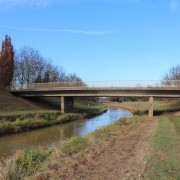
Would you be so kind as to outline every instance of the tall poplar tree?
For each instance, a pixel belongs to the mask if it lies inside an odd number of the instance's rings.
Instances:
[[[7,35],[6,34],[5,39],[2,43],[2,48],[0,54],[0,87],[1,89],[11,84],[13,78],[14,66],[14,54],[13,45],[12,45],[10,36]]]

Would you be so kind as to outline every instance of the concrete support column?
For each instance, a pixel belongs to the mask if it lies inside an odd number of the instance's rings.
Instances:
[[[74,97],[67,97],[61,96],[61,112],[64,113],[72,112],[73,111],[74,103]]]
[[[64,113],[65,107],[65,105],[64,98],[65,100],[64,96],[61,96],[61,110],[60,108],[61,113]]]
[[[153,116],[153,104],[154,98],[153,97],[149,97],[149,117],[152,118]]]

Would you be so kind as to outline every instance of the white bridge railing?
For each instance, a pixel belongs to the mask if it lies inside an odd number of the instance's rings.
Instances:
[[[65,82],[54,82],[42,83],[22,84],[12,85],[10,86],[10,90],[16,90],[14,91],[23,90],[27,90],[46,89],[56,89],[75,88],[127,88],[125,87],[134,88],[164,88],[162,87],[180,88],[180,80],[163,80],[165,81],[159,80],[114,80],[110,81],[85,81]]]

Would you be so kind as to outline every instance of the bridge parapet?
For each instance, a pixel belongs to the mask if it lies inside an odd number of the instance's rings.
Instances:
[[[180,88],[180,80],[166,80],[162,81],[158,80],[114,80],[110,81],[84,81],[64,82],[54,82],[42,83],[22,84],[12,85],[8,88],[12,91],[30,90],[41,89],[52,89],[75,88],[119,88],[163,88]]]

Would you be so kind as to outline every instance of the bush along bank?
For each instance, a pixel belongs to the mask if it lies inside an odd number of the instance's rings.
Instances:
[[[50,126],[57,124],[60,124],[65,123],[79,119],[83,119],[101,114],[107,111],[107,107],[103,106],[100,107],[92,108],[89,110],[82,110],[82,113],[71,113],[63,114],[59,112],[45,112],[37,113],[39,112],[20,114],[4,115],[0,115],[0,136],[10,134],[23,132],[31,130],[45,127]]]
[[[70,114],[52,113],[47,113],[43,114],[37,114],[33,115],[31,114],[27,114],[24,116],[17,116],[17,118],[16,118],[12,116],[12,119],[8,116],[7,120],[6,117],[3,117],[3,120],[0,121],[0,135],[5,135],[22,132],[31,130],[45,127],[57,124],[65,123],[71,121],[78,119],[82,119],[86,117],[85,116],[80,114],[76,114],[72,113]]]

